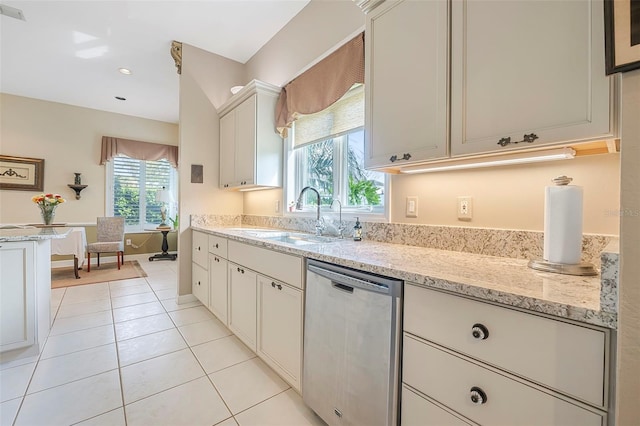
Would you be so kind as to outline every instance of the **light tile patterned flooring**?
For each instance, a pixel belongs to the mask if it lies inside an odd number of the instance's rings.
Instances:
[[[240,341],[200,303],[175,304],[177,263],[168,261],[149,262],[145,256],[138,256],[139,261],[149,277],[58,289],[52,292],[52,314],[56,318],[40,357],[0,365],[0,425],[167,425],[292,425],[323,425],[322,421],[304,405],[299,395]]]

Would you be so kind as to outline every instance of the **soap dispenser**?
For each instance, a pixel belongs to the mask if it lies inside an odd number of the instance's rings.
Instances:
[[[356,241],[361,241],[362,239],[362,227],[359,221],[359,217],[356,217],[356,221],[355,225],[353,229],[353,240]]]

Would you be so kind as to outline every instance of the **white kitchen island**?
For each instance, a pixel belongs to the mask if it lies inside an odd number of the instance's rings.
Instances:
[[[55,228],[30,228],[0,229],[0,363],[6,363],[21,358],[37,356],[41,351],[51,326],[50,304],[51,288],[51,239],[65,238],[72,228],[59,227]]]

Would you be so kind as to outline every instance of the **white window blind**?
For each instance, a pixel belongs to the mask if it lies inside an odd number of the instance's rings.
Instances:
[[[167,160],[151,161],[145,161],[117,155],[111,162],[113,169],[113,191],[111,195],[114,216],[123,216],[128,229],[137,229],[141,230],[147,225],[161,223],[160,204],[155,198],[157,191],[164,188],[174,193],[173,199],[176,199],[175,171]],[[170,216],[172,206],[167,206]]]
[[[294,135],[293,144],[294,148],[325,140],[343,135],[359,127],[364,126],[364,85],[358,84],[348,91],[342,98],[326,109],[316,113],[307,115],[300,115],[298,119],[294,122]]]

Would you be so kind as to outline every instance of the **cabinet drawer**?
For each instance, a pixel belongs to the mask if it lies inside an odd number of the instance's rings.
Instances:
[[[605,331],[580,326],[460,297],[407,284],[405,291],[404,331],[408,332],[508,371],[601,407],[605,406],[606,336]],[[472,329],[476,326],[489,332],[486,339],[474,337]]]
[[[403,372],[403,381],[447,407],[477,423],[491,425],[551,425],[602,426],[605,422],[605,414],[594,412],[573,404],[488,368],[483,367],[453,354],[453,353],[420,341],[405,333],[404,337]],[[473,388],[479,389],[475,392],[484,394],[484,403],[476,397],[476,404],[472,400]]]
[[[227,259],[227,240],[228,239],[213,235],[208,235],[208,249],[209,253],[211,253]]]
[[[461,419],[435,404],[419,395],[405,385],[402,385],[401,426],[464,426],[473,424]]]
[[[267,249],[233,241],[228,241],[228,260],[237,263],[260,273],[294,286],[303,289],[303,262],[301,257],[281,253]]]
[[[209,266],[207,265],[208,259],[207,251],[208,243],[208,235],[204,233],[196,231],[192,231],[192,261],[196,263],[206,269]]]

